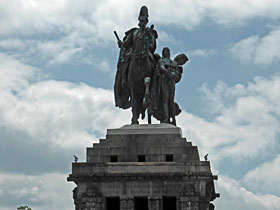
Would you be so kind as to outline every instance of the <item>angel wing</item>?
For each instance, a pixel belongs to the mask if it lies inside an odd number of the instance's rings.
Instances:
[[[180,54],[178,55],[174,58],[174,62],[175,60],[178,64],[179,65],[183,65],[189,60],[187,56],[184,54]]]

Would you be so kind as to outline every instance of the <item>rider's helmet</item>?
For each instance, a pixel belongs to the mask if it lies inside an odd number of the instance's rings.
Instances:
[[[147,21],[148,23],[148,16],[149,18],[148,12],[148,8],[146,6],[142,6],[140,10],[139,16],[138,19],[140,21]]]

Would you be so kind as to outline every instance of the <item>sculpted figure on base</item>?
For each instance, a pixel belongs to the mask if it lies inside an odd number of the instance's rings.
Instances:
[[[161,122],[164,123],[170,123],[176,125],[175,116],[179,114],[181,111],[177,103],[174,102],[175,94],[175,84],[179,82],[181,78],[183,71],[182,65],[188,61],[188,57],[183,54],[177,55],[173,61],[170,57],[170,49],[166,47],[162,51],[162,58],[159,59],[156,70],[154,73],[152,83],[152,102],[153,116]]]
[[[144,5],[140,11],[138,28],[133,28],[126,32],[123,41],[118,39],[118,44],[120,48],[120,54],[118,64],[118,68],[115,80],[114,93],[115,91],[115,106],[126,109],[132,106],[132,124],[138,124],[139,115],[141,114],[143,119],[145,115],[145,111],[147,104],[150,100],[150,85],[152,73],[155,66],[154,53],[156,46],[157,32],[152,28],[155,26],[146,27],[148,22],[148,8]]]
[[[175,83],[179,82],[183,71],[182,66],[184,64],[189,60],[184,54],[177,55],[174,60],[170,60],[170,52],[169,48],[164,48],[162,52],[162,59],[158,54],[154,54],[156,47],[156,40],[158,36],[154,26],[147,27],[148,19],[148,8],[142,5],[138,19],[139,23],[137,28],[133,28],[126,32],[122,42],[119,38],[116,32],[114,32],[118,40],[118,44],[120,51],[114,88],[115,102],[115,106],[123,109],[132,108],[132,124],[139,124],[138,119],[141,113],[143,119],[144,119],[146,110],[148,110],[148,122],[151,123],[151,116],[153,116],[161,122],[164,123],[171,123],[176,125],[175,116],[179,114],[181,110],[178,105],[174,102],[175,90]]]

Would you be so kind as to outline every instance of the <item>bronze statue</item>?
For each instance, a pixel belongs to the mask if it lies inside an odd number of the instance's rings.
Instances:
[[[115,95],[115,106],[126,109],[132,106],[132,124],[139,124],[138,119],[140,114],[142,115],[142,119],[144,119],[146,107],[150,96],[150,90],[149,90],[153,68],[155,67],[154,54],[156,47],[157,32],[152,28],[155,26],[147,27],[148,19],[148,7],[142,6],[140,11],[138,28],[133,28],[126,32],[122,42],[118,37],[118,44],[120,48],[120,54],[118,64],[118,68],[116,76],[114,89]]]
[[[115,106],[121,108],[126,109],[132,107],[132,124],[139,124],[138,119],[141,113],[144,120],[146,108],[148,111],[148,123],[151,124],[151,116],[153,116],[162,123],[170,123],[176,125],[175,116],[179,114],[181,111],[177,103],[174,102],[175,90],[175,83],[179,82],[183,71],[182,67],[188,60],[187,56],[183,54],[176,56],[174,60],[170,59],[170,48],[164,48],[162,52],[162,59],[158,54],[154,54],[156,47],[157,32],[154,30],[154,26],[147,27],[148,19],[148,8],[142,5],[138,19],[139,21],[138,28],[133,28],[126,32],[122,42],[115,31],[114,31],[120,50],[114,87],[115,102]]]
[[[166,47],[162,51],[162,58],[160,58],[158,62],[157,67],[153,75],[152,86],[152,93],[151,97],[152,103],[151,102],[153,116],[157,119],[162,123],[170,123],[176,126],[176,121],[175,116],[179,114],[181,111],[177,103],[174,102],[175,92],[175,84],[179,82],[181,78],[183,71],[182,65],[188,61],[187,55],[181,54],[177,55],[174,60],[171,60],[170,55],[170,49]]]

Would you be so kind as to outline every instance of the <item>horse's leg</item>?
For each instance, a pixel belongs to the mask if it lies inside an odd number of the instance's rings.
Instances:
[[[148,118],[148,124],[151,124],[151,109],[150,88],[151,79],[150,77],[146,77],[144,78],[145,88],[145,93],[143,101],[143,105],[146,110],[147,108]]]
[[[131,98],[132,114],[132,118],[131,120],[132,124],[139,124],[138,120],[139,116],[139,114],[137,108],[137,98],[134,88],[131,88]]]
[[[144,79],[145,89],[145,93],[144,100],[145,102],[144,107],[147,108],[148,118],[148,124],[151,124],[151,117],[152,113],[151,104],[150,87],[151,83],[152,67],[151,61],[150,61],[148,57],[146,60],[145,70],[146,68],[146,74]]]
[[[148,124],[151,124],[151,115],[148,111]]]
[[[149,98],[150,94],[150,90],[149,89],[151,81],[151,77],[146,77],[144,78],[145,88],[145,96],[146,100]]]

